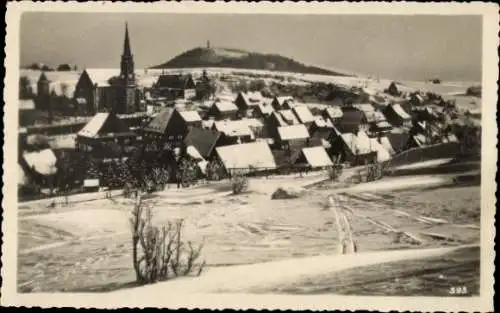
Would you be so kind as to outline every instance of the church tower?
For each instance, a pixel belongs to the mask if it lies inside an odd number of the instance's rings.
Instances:
[[[125,27],[125,33],[123,49],[123,53],[121,57],[120,72],[120,88],[119,93],[121,94],[120,101],[120,105],[117,109],[118,113],[129,114],[137,111],[136,101],[137,103],[137,95],[136,97],[137,89],[136,80],[134,70],[134,64],[133,55],[131,51],[130,45],[130,41],[128,29],[128,25],[126,22]]]

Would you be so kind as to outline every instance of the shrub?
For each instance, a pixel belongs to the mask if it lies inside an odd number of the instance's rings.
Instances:
[[[148,284],[167,280],[174,277],[192,275],[190,274],[200,275],[205,265],[204,261],[198,263],[203,245],[196,247],[189,241],[187,243],[182,240],[183,221],[182,220],[159,227],[152,225],[152,219],[153,215],[150,207],[146,207],[139,197],[133,209],[131,218],[132,234],[132,251],[133,265],[136,276],[136,281],[140,284]]]
[[[241,174],[237,174],[233,176],[232,184],[232,188],[233,194],[240,194],[248,190],[249,184],[248,178],[245,176]]]

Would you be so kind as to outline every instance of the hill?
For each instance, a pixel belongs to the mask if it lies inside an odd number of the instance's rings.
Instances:
[[[237,49],[221,48],[194,48],[183,53],[164,63],[150,67],[154,69],[183,68],[204,67],[219,67],[264,70],[270,70],[310,74],[345,76],[351,76],[346,74],[333,71],[319,67],[306,65],[289,58],[276,54],[265,54],[245,51]]]

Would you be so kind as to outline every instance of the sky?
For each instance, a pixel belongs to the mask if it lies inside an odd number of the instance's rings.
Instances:
[[[201,14],[143,13],[78,13],[56,12],[28,12],[23,14],[21,21],[20,48],[20,61],[22,65],[40,61],[54,66],[63,63],[77,64],[80,68],[118,68],[123,47],[124,25],[128,22],[132,50],[137,69],[162,63],[189,49],[206,45],[207,40],[215,47],[236,48],[254,52],[275,53],[292,58],[302,63],[392,79],[411,80],[423,80],[435,78],[452,81],[476,81],[481,79],[482,33],[482,16],[392,15],[324,15]]]

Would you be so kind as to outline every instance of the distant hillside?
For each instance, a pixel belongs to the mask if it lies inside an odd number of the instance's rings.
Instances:
[[[243,50],[223,48],[195,48],[185,52],[162,64],[150,67],[155,69],[206,67],[239,68],[244,69],[269,70],[300,73],[343,76],[351,76],[346,74],[333,71],[318,67],[305,65],[290,58],[275,54],[266,54],[243,51]]]

